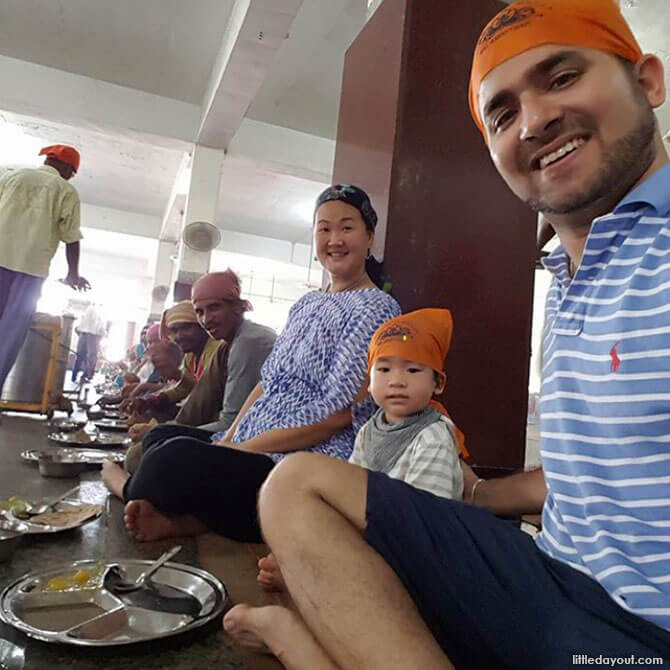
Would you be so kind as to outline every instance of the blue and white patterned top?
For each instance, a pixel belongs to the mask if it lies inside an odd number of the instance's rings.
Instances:
[[[547,299],[541,404],[541,448],[543,468],[548,491],[543,511],[543,530],[536,541],[541,550],[597,580],[620,606],[670,631],[670,291],[670,166],[665,166],[628,195],[612,212],[593,221],[579,268],[571,281],[568,272],[568,259],[561,246],[544,261],[554,277]]]
[[[334,293],[315,291],[308,293],[292,306],[287,323],[261,371],[263,394],[253,405],[238,426],[232,442],[243,442],[272,429],[296,428],[320,422],[352,404],[366,377],[368,345],[376,329],[383,323],[401,313],[398,303],[389,295],[376,288]],[[357,431],[372,415],[376,409],[373,399],[369,399],[352,407],[353,424],[309,450],[346,460],[350,457]],[[276,463],[284,457],[285,453],[268,454]]]

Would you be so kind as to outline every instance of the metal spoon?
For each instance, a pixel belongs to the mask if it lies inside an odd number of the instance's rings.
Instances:
[[[71,495],[79,489],[81,485],[78,485],[65,493],[48,500],[47,502],[40,505],[33,505],[29,503],[26,504],[26,512],[32,516],[44,513],[50,510],[54,506]]]
[[[178,545],[165,552],[145,571],[139,576],[135,582],[129,582],[124,580],[120,573],[118,565],[109,566],[107,575],[105,577],[105,584],[113,592],[125,593],[142,588],[150,577],[165,563],[169,560],[181,550],[182,546]],[[113,578],[108,580],[107,577]]]

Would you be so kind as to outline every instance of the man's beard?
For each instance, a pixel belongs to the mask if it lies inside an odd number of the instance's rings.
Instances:
[[[621,198],[627,191],[646,171],[654,158],[654,136],[656,129],[654,112],[648,105],[644,105],[643,112],[639,123],[629,134],[616,142],[612,149],[604,154],[601,171],[592,183],[585,185],[584,190],[564,196],[563,200],[556,199],[550,200],[539,196],[529,198],[526,202],[533,210],[545,214],[566,214],[583,209],[601,199],[609,199],[614,193],[621,192]]]

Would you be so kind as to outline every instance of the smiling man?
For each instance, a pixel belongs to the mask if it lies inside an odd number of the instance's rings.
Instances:
[[[199,323],[213,339],[224,342],[226,346],[221,346],[193,392],[176,418],[177,423],[201,427],[212,432],[227,431],[249,394],[259,381],[261,368],[274,345],[276,335],[273,330],[245,318],[244,314],[253,308],[249,302],[241,298],[240,280],[231,269],[224,272],[214,272],[203,276],[192,286],[192,304]],[[218,420],[212,423],[204,417],[211,412],[211,406],[217,407]]]
[[[305,453],[287,458],[271,474],[260,497],[260,520],[296,609],[235,607],[225,616],[226,629],[247,645],[267,644],[289,668],[445,668],[451,662],[462,668],[569,668],[577,657],[603,657],[635,666],[653,658],[670,665],[670,313],[670,167],[653,110],[665,101],[664,71],[657,57],[643,54],[614,0],[540,0],[514,3],[491,20],[477,42],[471,75],[470,107],[498,170],[514,193],[546,218],[562,242],[545,262],[554,279],[546,304],[541,411],[543,469],[485,482],[466,470],[466,504],[441,499],[380,475]],[[511,515],[543,510],[543,529],[536,541],[492,514]]]

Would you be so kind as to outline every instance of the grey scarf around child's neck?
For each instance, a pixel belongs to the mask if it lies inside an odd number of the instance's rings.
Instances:
[[[429,406],[421,412],[411,416],[397,423],[390,423],[386,421],[384,411],[381,407],[365,425],[362,429],[363,449],[367,466],[372,470],[387,473],[391,470],[406,448],[422,430],[440,420],[442,415],[435,407]]]

